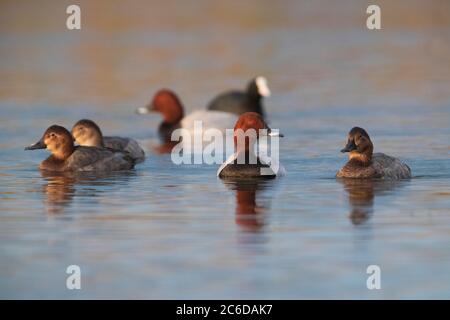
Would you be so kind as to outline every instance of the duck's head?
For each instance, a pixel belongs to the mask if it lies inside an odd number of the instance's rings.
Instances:
[[[94,121],[86,119],[82,119],[77,122],[73,127],[71,131],[73,137],[78,144],[82,146],[86,146],[103,147],[103,136],[101,131],[98,125]]]
[[[63,160],[70,156],[74,149],[74,141],[72,136],[68,130],[61,126],[53,125],[47,129],[41,139],[36,143],[32,145],[25,148],[25,150],[48,149],[52,154],[55,158]]]
[[[250,95],[261,98],[262,97],[268,97],[272,94],[268,86],[268,83],[266,78],[262,76],[258,76],[250,81],[247,87],[247,90]]]
[[[363,161],[370,161],[373,151],[373,145],[369,136],[367,132],[363,128],[357,127],[353,127],[348,134],[347,143],[345,147],[340,151],[344,153],[349,151],[349,159],[359,159]]]
[[[139,114],[146,114],[150,112],[160,112],[163,116],[165,123],[170,124],[177,124],[183,118],[184,114],[183,107],[177,95],[173,91],[166,89],[160,89],[154,96],[150,104],[145,107],[138,108],[136,111]]]
[[[234,128],[234,143],[236,151],[246,150],[250,150],[250,149],[261,135],[266,135],[274,137],[284,137],[279,132],[271,129],[264,120],[262,116],[255,112],[246,112],[241,115],[237,121]],[[241,141],[245,137],[245,144]]]

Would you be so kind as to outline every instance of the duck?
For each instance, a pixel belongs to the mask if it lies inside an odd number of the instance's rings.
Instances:
[[[179,98],[175,92],[169,89],[162,89],[156,92],[150,104],[145,107],[139,108],[135,111],[139,114],[146,114],[152,112],[158,112],[162,114],[163,120],[159,126],[158,131],[160,137],[163,142],[166,142],[171,140],[172,133],[177,129],[185,129],[193,135],[196,121],[202,121],[202,129],[205,130],[212,128],[217,129],[224,133],[227,128],[233,128],[238,116],[227,112],[210,110],[198,110],[193,112],[186,116],[184,114],[184,108]]]
[[[260,114],[253,112],[242,113],[234,127],[234,148],[235,152],[221,165],[217,172],[217,176],[222,179],[272,179],[278,176],[283,176],[286,172],[283,166],[275,159],[262,154],[255,154],[254,150],[256,143],[263,134],[272,137],[284,137],[276,130],[271,130]],[[239,135],[243,133],[247,134],[250,129],[256,130],[253,136],[251,134],[245,137],[245,143],[242,143],[242,139],[239,139]]]
[[[337,173],[336,177],[341,178],[352,178],[365,179],[370,178],[395,180],[411,178],[411,171],[410,167],[398,159],[382,153],[373,153],[373,144],[366,130],[359,127],[353,127],[348,134],[347,143],[345,147],[340,151],[343,153],[349,153],[349,160]]]
[[[113,136],[106,136],[104,137],[100,128],[94,121],[87,119],[81,119],[72,128],[71,132],[75,142],[82,146],[104,148],[106,148],[127,153],[136,163],[142,163],[145,159],[145,153],[136,140],[130,138]]]
[[[217,96],[209,103],[207,108],[210,110],[216,110],[228,112],[240,115],[246,112],[256,112],[265,118],[265,112],[262,103],[263,97],[269,97],[271,93],[267,83],[267,79],[263,76],[259,76],[254,78],[249,82],[245,91],[234,90],[222,93]]]
[[[128,170],[133,168],[135,164],[134,160],[130,156],[125,153],[104,148],[80,146],[75,146],[73,138],[70,132],[64,127],[57,125],[51,125],[45,132],[40,140],[36,143],[25,148],[25,150],[48,149],[52,154],[40,164],[39,168],[42,170],[58,172],[65,172],[70,171],[75,172],[92,171],[100,171],[104,172],[111,171]]]

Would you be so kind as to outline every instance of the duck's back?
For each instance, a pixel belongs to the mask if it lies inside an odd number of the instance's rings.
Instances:
[[[65,162],[65,169],[73,171],[113,171],[128,170],[133,168],[135,162],[131,157],[124,153],[103,148],[91,147],[77,147],[70,157]]]
[[[336,176],[340,178],[371,179],[369,178],[380,179],[388,179],[392,180],[401,179],[406,179],[411,177],[411,172],[409,167],[398,159],[382,153],[374,153],[371,162],[369,166],[363,166],[357,161],[351,160],[343,167],[339,170]]]
[[[245,92],[237,91],[230,91],[219,95],[210,102],[208,106],[208,110],[215,110],[233,113],[239,115],[246,112],[260,112],[257,105],[252,105]]]
[[[207,110],[199,110],[191,113],[185,117],[181,121],[181,127],[190,131],[193,132],[195,123],[195,121],[202,121],[202,125],[203,131],[212,128],[218,129],[225,133],[225,129],[233,129],[235,124],[238,119],[237,115],[230,113],[221,111]]]
[[[382,153],[374,153],[372,159],[372,165],[375,170],[381,178],[388,179],[406,179],[411,178],[411,171],[408,165],[402,162],[398,159],[387,155]]]
[[[136,140],[130,138],[118,137],[104,137],[104,143],[105,147],[115,150],[122,151],[128,153],[135,161],[137,163],[143,162],[145,158],[145,153]]]

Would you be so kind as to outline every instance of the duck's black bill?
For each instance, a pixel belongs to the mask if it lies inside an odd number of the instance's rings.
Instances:
[[[357,147],[354,142],[353,140],[349,141],[348,142],[344,149],[341,150],[342,153],[350,152],[356,150],[357,148]]]
[[[42,149],[46,149],[47,145],[46,147],[46,144],[41,140],[36,143],[27,147],[25,147],[25,150],[31,150]]]

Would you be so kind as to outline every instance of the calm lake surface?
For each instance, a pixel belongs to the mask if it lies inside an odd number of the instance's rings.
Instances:
[[[359,1],[252,1],[233,1],[126,1],[82,1],[82,31],[66,30],[65,1],[2,1],[0,5],[0,298],[271,298],[450,298],[450,2],[438,1],[378,1],[382,9],[382,31],[368,31],[365,26],[367,4]],[[266,75],[273,95],[264,101],[270,125],[286,135],[280,142],[280,159],[288,173],[285,177],[262,183],[225,183],[216,177],[217,165],[173,165],[169,155],[156,154],[158,115],[138,116],[133,110],[148,103],[156,90],[164,86],[176,90],[188,111],[204,108],[210,99],[226,89],[243,87],[255,75]],[[103,175],[51,175],[41,173],[36,166],[49,155],[46,150],[24,152],[23,147],[37,141],[50,124],[59,124],[69,128],[80,118],[94,119],[107,135],[122,135],[137,138],[149,157],[132,171]],[[333,177],[347,159],[341,152],[348,130],[356,124],[368,130],[377,151],[396,156],[410,164],[414,178],[406,182],[341,182]],[[79,264],[82,274],[82,290],[66,290],[66,266]],[[373,264],[381,267],[381,290],[368,290],[366,268]]]

